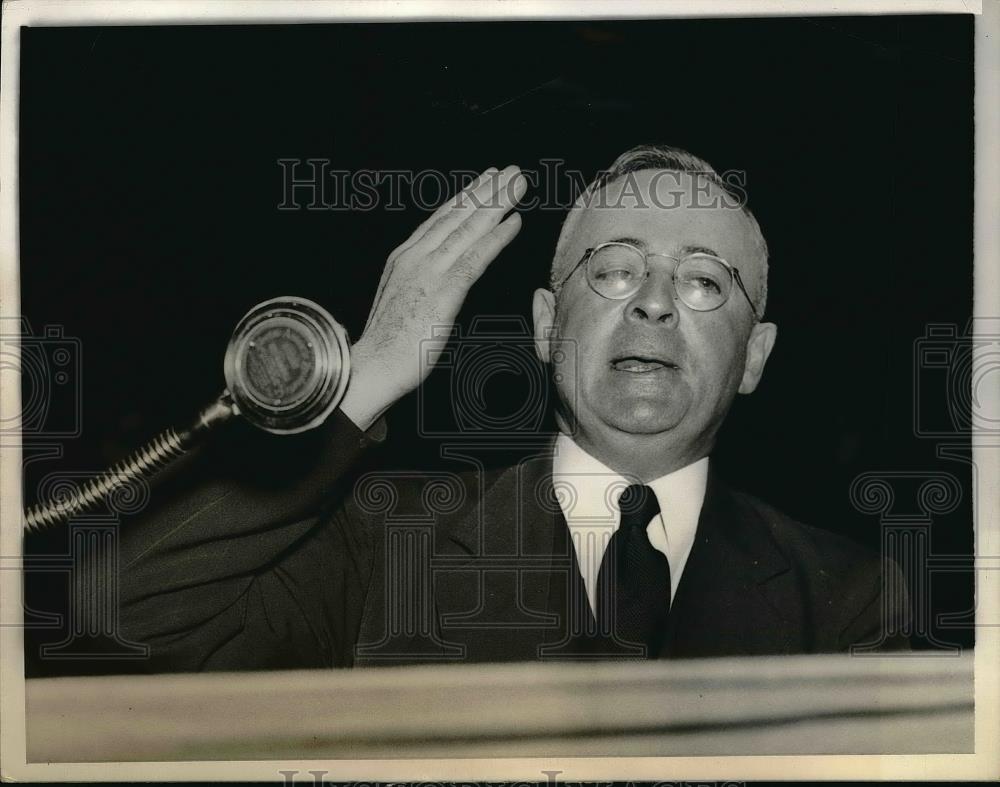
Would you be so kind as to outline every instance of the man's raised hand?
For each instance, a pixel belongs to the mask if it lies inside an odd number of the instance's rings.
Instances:
[[[517,212],[503,219],[522,197],[528,184],[513,164],[500,172],[491,167],[423,222],[405,242],[389,254],[363,334],[351,349],[351,379],[340,409],[361,429],[366,429],[393,403],[417,387],[426,378],[432,364],[427,362],[447,343],[445,338],[436,339],[433,328],[452,326],[471,286],[517,233],[522,223]]]

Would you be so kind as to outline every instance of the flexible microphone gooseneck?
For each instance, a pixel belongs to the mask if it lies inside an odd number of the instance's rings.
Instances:
[[[27,533],[64,522],[94,507],[118,488],[151,477],[193,448],[217,425],[238,414],[260,429],[277,434],[296,434],[321,425],[343,399],[350,373],[349,346],[346,331],[323,307],[306,299],[289,296],[265,301],[254,307],[240,320],[228,344],[224,362],[224,373],[227,387],[220,397],[201,411],[190,425],[182,430],[167,429],[122,462],[56,499],[40,502],[26,511],[24,525]]]

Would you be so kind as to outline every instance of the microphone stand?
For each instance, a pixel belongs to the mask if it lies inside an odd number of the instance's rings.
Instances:
[[[127,486],[140,478],[149,478],[171,464],[201,442],[207,433],[217,425],[228,420],[238,412],[227,389],[217,400],[203,409],[189,426],[180,430],[166,429],[128,457],[107,471],[91,479],[83,486],[58,499],[41,502],[27,509],[24,520],[24,531],[30,533],[64,522],[73,516],[90,510],[116,489]]]

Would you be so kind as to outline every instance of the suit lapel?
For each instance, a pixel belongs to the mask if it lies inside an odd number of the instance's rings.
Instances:
[[[446,570],[435,571],[435,598],[444,638],[465,645],[468,660],[535,660],[539,645],[560,620],[549,612],[553,565],[562,563],[557,553],[560,532],[567,529],[552,488],[552,443],[545,450],[521,463],[484,477],[479,501],[451,522],[442,522],[444,538],[439,540],[444,553],[453,555]]]
[[[755,510],[741,501],[710,471],[706,494],[693,546],[672,605],[663,655],[678,658],[784,652],[791,649],[788,609],[794,605],[794,582],[787,559],[778,547],[767,524]]]
[[[552,489],[552,444],[543,451],[515,465],[483,474],[481,480],[479,502],[466,508],[459,516],[442,524],[445,538],[471,558],[477,557],[522,556],[529,557],[551,554],[552,528],[563,517]]]

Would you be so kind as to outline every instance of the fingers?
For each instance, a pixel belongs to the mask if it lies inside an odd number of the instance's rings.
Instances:
[[[495,183],[495,177],[498,172],[497,167],[489,167],[459,192],[447,200],[416,228],[406,241],[394,250],[390,256],[395,257],[407,250],[424,237],[429,228],[445,215],[468,199],[471,193],[487,183]]]
[[[522,226],[520,214],[514,213],[490,231],[460,257],[451,269],[451,279],[466,289],[479,279],[488,266],[516,236]]]
[[[444,211],[427,229],[424,234],[412,248],[416,252],[427,254],[435,251],[452,232],[471,217],[483,211],[493,211],[500,210],[497,220],[512,207],[513,203],[509,198],[511,191],[511,183],[515,178],[520,177],[519,168],[515,165],[510,165],[500,172],[486,177],[474,188],[462,194],[459,199],[453,201],[449,210]]]
[[[439,274],[448,271],[454,262],[463,260],[458,276],[472,277],[470,282],[475,280],[498,253],[520,230],[520,216],[500,224],[502,218],[524,195],[528,184],[517,166],[512,165],[499,172],[494,166],[487,169],[464,189],[441,206],[416,229],[406,241],[391,253],[383,270],[365,326],[365,332],[376,318],[385,289],[394,278],[398,263],[409,271],[412,262],[428,271],[437,270]],[[423,263],[432,260],[437,263],[428,269]],[[472,251],[480,242],[485,244],[482,250]]]
[[[390,253],[373,298],[373,305],[366,323],[365,330],[370,324],[382,295],[386,283],[392,274],[397,259],[412,248],[424,238],[430,228],[452,211],[463,206],[482,204],[494,194],[499,182],[497,167],[489,167],[457,194],[441,205],[432,215],[422,222],[406,241]]]
[[[527,181],[516,169],[509,179],[491,199],[489,204],[468,212],[462,221],[444,238],[433,252],[433,257],[441,263],[450,264],[454,262],[500,223],[506,213],[514,207],[524,194],[527,188]]]

